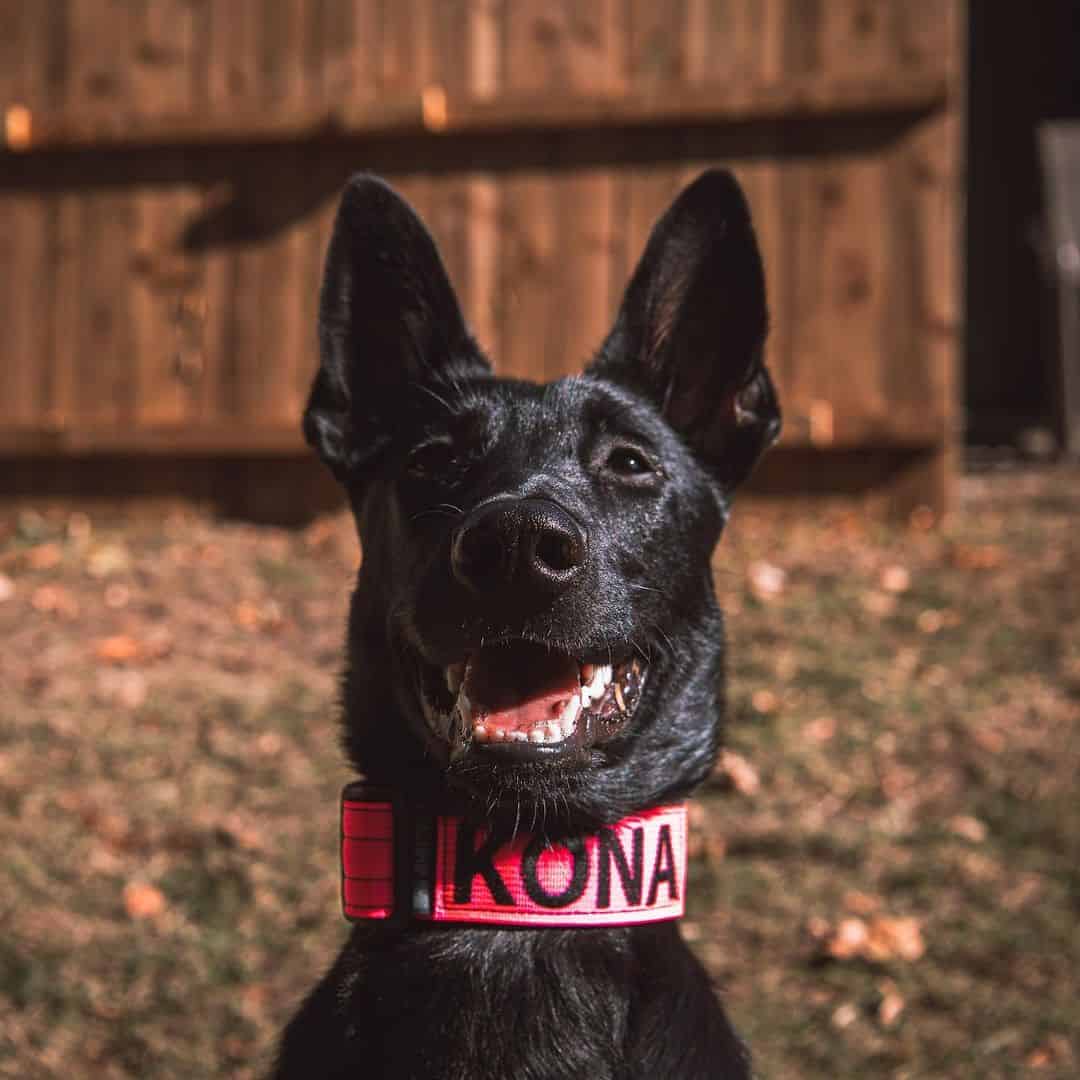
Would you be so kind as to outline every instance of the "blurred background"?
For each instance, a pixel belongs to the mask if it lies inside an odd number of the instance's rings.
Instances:
[[[1080,904],[1080,540],[1080,23],[1077,0],[1016,6],[981,0],[158,0],[0,0],[0,686],[0,830],[10,867],[0,884],[0,1076],[258,1076],[281,1024],[338,947],[335,797],[346,776],[335,740],[335,688],[348,587],[360,556],[334,486],[303,447],[297,423],[315,364],[314,314],[321,263],[338,191],[354,170],[384,174],[412,201],[434,232],[474,330],[501,373],[546,380],[577,370],[604,335],[652,223],[682,185],[711,163],[733,167],[750,197],[765,258],[773,317],[768,359],[785,405],[784,437],[756,474],[715,563],[732,630],[730,749],[694,810],[694,905],[686,925],[768,1076],[1073,1076],[1080,1062],[1076,922]]]

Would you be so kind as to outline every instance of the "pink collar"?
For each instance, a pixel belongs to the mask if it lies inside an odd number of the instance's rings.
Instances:
[[[640,812],[590,835],[550,845],[538,835],[519,835],[512,844],[495,845],[484,830],[457,817],[417,811],[385,789],[354,781],[342,791],[341,846],[343,912],[349,921],[438,922],[511,926],[588,927],[636,924],[674,919],[684,914],[687,844],[686,805],[668,805]]]

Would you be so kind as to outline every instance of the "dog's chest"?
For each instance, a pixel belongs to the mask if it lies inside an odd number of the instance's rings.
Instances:
[[[485,928],[423,933],[402,939],[396,948],[374,952],[366,948],[358,957],[359,970],[348,980],[349,1012],[356,1044],[378,1049],[383,1062],[394,1066],[384,1075],[462,1077],[479,1080],[489,1077],[607,1077],[603,1062],[614,1064],[623,1058],[632,997],[629,947],[625,931],[495,931]]]

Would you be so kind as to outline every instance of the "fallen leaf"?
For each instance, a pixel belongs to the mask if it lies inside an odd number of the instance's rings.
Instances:
[[[123,545],[116,543],[102,545],[91,551],[86,560],[86,570],[92,576],[99,579],[126,570],[130,565],[131,559],[129,551]]]
[[[826,952],[835,959],[843,960],[865,956],[869,934],[866,923],[860,918],[851,917],[841,920],[835,931],[825,944]]]
[[[79,612],[79,606],[77,600],[68,590],[56,585],[43,585],[34,591],[31,597],[31,604],[38,612],[55,614],[65,618],[75,618]]]
[[[898,917],[878,916],[870,922],[867,954],[870,959],[885,961],[895,958],[911,961],[920,959],[925,954],[925,945],[918,920],[912,917]]]
[[[744,795],[751,796],[757,794],[760,789],[760,779],[756,770],[745,757],[733,751],[724,750],[721,754],[718,764],[718,770],[728,781],[735,790]]]
[[[249,983],[243,987],[240,993],[240,999],[243,1010],[250,1015],[256,1016],[262,1011],[269,997],[268,987],[263,983]]]
[[[63,555],[60,545],[50,542],[41,544],[29,549],[26,554],[26,561],[29,568],[33,570],[47,570],[56,566],[62,561]]]
[[[141,647],[139,642],[129,635],[121,634],[98,640],[95,649],[98,659],[108,663],[119,664],[132,662],[141,656]]]
[[[77,543],[85,543],[91,536],[93,529],[91,520],[85,512],[75,511],[69,515],[67,523],[67,533],[69,538]]]
[[[262,754],[268,756],[276,756],[281,750],[283,746],[283,740],[279,733],[273,732],[265,732],[258,736],[256,740],[256,748]]]
[[[1006,553],[1004,549],[997,545],[986,544],[980,545],[972,545],[956,543],[949,548],[949,560],[956,568],[965,570],[984,571],[995,569],[1005,561]]]
[[[885,1027],[892,1027],[897,1021],[905,1009],[906,1002],[896,989],[890,982],[882,986],[881,991],[882,995],[877,1012],[880,1023]]]
[[[101,700],[134,710],[145,703],[148,693],[146,678],[137,670],[108,668],[99,672],[97,688]]]
[[[972,739],[984,750],[997,755],[1006,749],[1007,743],[1006,735],[1001,731],[991,728],[975,728],[971,734]]]
[[[919,923],[915,918],[878,915],[868,921],[854,916],[842,919],[832,934],[824,940],[824,953],[836,960],[861,959],[881,964],[896,959],[915,961],[924,955],[925,947]]]
[[[881,591],[871,591],[864,594],[861,599],[863,609],[870,614],[880,617],[885,617],[892,614],[896,608],[896,597]]]
[[[126,607],[130,600],[131,596],[131,591],[129,587],[123,584],[117,583],[112,583],[107,586],[104,591],[103,598],[106,606],[114,610]]]
[[[254,630],[258,628],[260,621],[260,613],[257,605],[249,601],[240,601],[233,609],[233,618],[236,624],[247,630]]]
[[[140,920],[154,918],[160,915],[164,912],[166,905],[164,894],[155,886],[145,882],[130,882],[125,885],[123,892],[123,898],[125,909],[131,918]]]
[[[803,737],[814,742],[823,743],[832,739],[836,735],[837,724],[835,718],[828,716],[822,716],[809,721],[802,726]]]
[[[898,564],[887,566],[882,572],[880,578],[880,586],[885,592],[896,594],[906,592],[911,586],[911,575],[907,568]]]
[[[958,815],[949,820],[949,829],[955,834],[973,843],[982,843],[986,837],[987,829],[983,822],[970,815]]]
[[[1009,911],[1017,911],[1027,906],[1041,895],[1043,891],[1043,883],[1041,878],[1034,874],[1028,874],[1021,878],[1017,885],[1005,892],[1002,897],[1002,906]]]
[[[832,1026],[838,1029],[844,1029],[848,1027],[858,1019],[858,1009],[854,1003],[849,1002],[840,1006],[832,1013],[831,1020]]]
[[[762,715],[766,715],[775,712],[779,704],[779,698],[773,691],[766,689],[761,689],[754,692],[751,697],[751,704],[754,710]]]
[[[747,571],[750,589],[759,599],[768,600],[780,595],[785,589],[787,576],[785,571],[781,568],[764,561],[758,561],[751,564]]]

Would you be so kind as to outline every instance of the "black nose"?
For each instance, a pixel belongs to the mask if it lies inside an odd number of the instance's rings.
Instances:
[[[462,583],[477,592],[490,592],[513,584],[554,596],[566,589],[583,573],[588,553],[587,537],[583,529],[572,516],[553,502],[542,499],[507,499],[487,503],[472,512],[456,530],[452,539],[451,560],[454,575]]]

